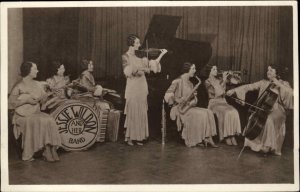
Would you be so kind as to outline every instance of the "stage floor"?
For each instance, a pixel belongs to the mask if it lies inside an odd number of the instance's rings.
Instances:
[[[293,154],[293,150],[288,147],[283,147],[283,153],[282,157],[271,155],[266,156],[260,153],[256,153],[246,149],[239,160],[237,160],[238,155],[242,147],[242,143],[234,147],[219,143],[220,148],[202,147],[186,148],[182,142],[175,139],[169,139],[164,147],[160,143],[159,139],[151,139],[142,146],[128,146],[122,141],[116,142],[96,143],[93,147],[86,151],[74,152],[68,152],[60,151],[61,162],[49,163],[39,158],[32,162],[25,162],[21,160],[15,155],[10,155],[9,164],[9,183],[12,184],[248,184],[294,183]]]

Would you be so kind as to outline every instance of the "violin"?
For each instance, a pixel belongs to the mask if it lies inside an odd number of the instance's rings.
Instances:
[[[153,48],[147,48],[149,49],[145,49],[135,50],[135,52],[136,56],[140,58],[146,57],[150,59],[156,59],[161,54],[161,50],[163,49]],[[173,52],[168,50],[167,49],[168,53],[172,53]]]

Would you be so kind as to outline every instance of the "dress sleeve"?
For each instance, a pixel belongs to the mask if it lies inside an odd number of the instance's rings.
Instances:
[[[54,80],[51,78],[47,78],[49,79],[46,79],[47,84],[49,85],[50,89],[53,89],[55,86]]]
[[[150,70],[154,72],[154,73],[158,73],[161,72],[161,66],[160,62],[159,62],[155,60],[150,60],[149,62]]]
[[[288,82],[284,81],[282,82],[283,86],[280,89],[280,90],[279,94],[284,107],[284,108],[289,109],[293,109],[294,104],[293,99],[294,98],[293,95],[293,90],[289,84]]]
[[[87,74],[83,72],[80,79],[80,84],[85,87],[89,89],[93,89],[95,85],[95,82],[93,82],[93,79],[91,80],[88,75],[89,74]]]
[[[19,106],[19,102],[17,98],[18,98],[21,93],[20,87],[18,83],[12,90],[9,96],[8,103],[8,108],[10,109],[14,109]]]
[[[164,97],[165,101],[170,105],[173,105],[175,102],[175,93],[178,87],[178,83],[175,79],[167,90]]]
[[[249,91],[259,90],[261,88],[263,81],[259,81],[251,84],[244,85],[236,88],[234,90],[237,95],[238,98],[242,100],[245,100],[246,93]]]
[[[129,59],[127,55],[122,55],[122,61],[123,71],[126,77],[130,77],[137,72],[137,70],[134,66],[129,63]]]
[[[214,88],[211,83],[207,80],[206,79],[205,83],[204,83],[207,90],[209,99],[211,99],[215,97],[215,93]]]

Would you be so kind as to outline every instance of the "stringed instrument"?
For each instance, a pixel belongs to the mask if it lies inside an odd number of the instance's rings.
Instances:
[[[27,103],[20,106],[15,109],[15,112],[19,115],[25,117],[33,114],[37,112],[40,112],[40,102],[43,101],[49,97],[53,95],[53,92],[49,92],[51,93],[48,93],[39,98],[33,98],[37,100],[37,103],[35,104],[31,104]],[[34,97],[28,93],[23,93],[25,94],[22,94],[16,99],[21,100],[26,100]]]
[[[246,102],[242,100],[232,97],[234,100],[242,102],[250,106],[249,110],[250,116],[247,124],[245,129],[243,133],[243,137],[244,136],[250,140],[252,140],[259,136],[260,134],[264,129],[268,116],[272,110],[275,103],[277,101],[278,95],[279,94],[274,91],[273,90],[276,84],[270,83],[263,93],[261,95],[253,105]]]

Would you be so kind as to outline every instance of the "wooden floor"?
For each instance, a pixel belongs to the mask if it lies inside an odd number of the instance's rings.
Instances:
[[[39,158],[32,162],[25,162],[19,159],[14,151],[10,152],[9,165],[9,184],[217,184],[236,184],[269,183],[294,183],[293,166],[293,150],[289,147],[285,146],[281,157],[270,155],[266,156],[246,149],[239,160],[237,160],[238,155],[243,145],[241,144],[235,147],[226,146],[225,144],[219,143],[220,148],[202,147],[186,148],[180,140],[174,139],[169,135],[166,145],[163,147],[158,139],[150,138],[144,146],[127,146],[123,141],[115,142],[97,143],[87,151],[75,152],[70,152],[60,151],[61,162],[49,163]]]

